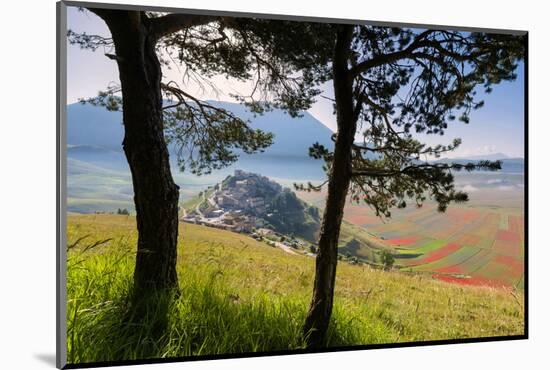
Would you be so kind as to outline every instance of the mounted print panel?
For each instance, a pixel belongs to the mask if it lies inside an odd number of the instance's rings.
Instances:
[[[64,368],[319,352],[527,338],[526,120],[527,32],[480,29],[100,4],[63,2],[58,4],[59,156],[58,367]]]

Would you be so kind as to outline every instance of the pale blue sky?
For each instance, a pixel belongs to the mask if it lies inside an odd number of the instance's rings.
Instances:
[[[517,71],[518,77],[514,82],[505,82],[495,86],[492,93],[483,97],[486,106],[472,113],[469,125],[457,121],[449,123],[449,128],[444,136],[422,136],[422,140],[429,144],[450,143],[454,137],[462,137],[463,145],[451,155],[457,157],[495,153],[503,153],[512,157],[524,157],[524,67],[521,63]],[[78,98],[94,96],[112,82],[118,83],[118,72],[115,62],[105,57],[102,48],[95,52],[81,50],[78,46],[68,45],[68,83],[67,90],[69,103],[77,102]],[[80,12],[75,8],[68,7],[68,27],[74,31],[100,35],[109,37],[109,32],[103,21],[88,11]],[[217,95],[212,91],[203,91],[191,83],[186,84],[191,92],[204,99],[232,100],[228,94],[233,91],[245,91],[250,88],[250,84],[226,80],[222,77],[214,80],[223,93]],[[319,98],[317,103],[308,111],[329,128],[335,130],[336,125],[332,110],[332,103],[325,99]],[[165,76],[174,80],[182,80],[178,70],[165,71]],[[332,96],[332,87],[330,83],[324,85],[326,96]]]

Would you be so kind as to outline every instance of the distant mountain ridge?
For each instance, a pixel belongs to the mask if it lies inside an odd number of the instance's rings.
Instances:
[[[227,110],[244,120],[250,120],[250,127],[274,133],[274,144],[266,149],[262,156],[268,156],[279,155],[308,157],[308,149],[313,143],[318,142],[328,147],[332,147],[332,131],[307,112],[303,112],[301,117],[293,118],[282,110],[275,109],[262,115],[255,115],[247,110],[245,106],[235,103],[216,101],[208,101],[213,105]],[[124,134],[121,112],[109,112],[104,108],[88,104],[74,103],[67,106],[68,127],[67,143],[74,146],[90,146],[109,150],[122,151],[122,142]]]
[[[476,160],[496,160],[507,159],[511,158],[511,157],[503,153],[492,153],[488,154],[472,155],[467,156],[463,156],[452,158],[443,158],[446,159],[455,159],[459,160],[463,159]]]
[[[208,101],[213,105],[228,110],[237,116],[250,121],[250,127],[263,130],[274,134],[274,143],[263,152],[249,155],[240,152],[239,166],[254,172],[260,172],[265,165],[266,161],[273,163],[282,161],[288,163],[299,161],[303,162],[302,168],[307,170],[307,178],[322,178],[321,161],[314,161],[308,157],[308,149],[312,144],[317,142],[329,148],[334,147],[331,139],[333,132],[307,112],[303,112],[301,117],[293,118],[282,110],[277,109],[267,112],[262,115],[254,115],[242,104],[218,101]],[[122,142],[124,134],[121,112],[109,112],[104,108],[87,104],[75,103],[67,106],[68,122],[67,134],[68,152],[69,157],[81,160],[94,162],[111,168],[128,170],[127,164],[122,151]],[[524,172],[524,158],[512,158],[502,153],[492,153],[490,154],[437,160],[443,163],[465,163],[483,160],[503,160],[502,172]],[[284,166],[280,163],[272,173],[264,173],[269,176],[284,177]],[[176,167],[176,154],[172,147],[171,163]],[[246,165],[241,161],[248,161]]]

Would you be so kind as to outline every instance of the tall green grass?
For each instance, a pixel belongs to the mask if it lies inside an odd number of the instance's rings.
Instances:
[[[251,299],[240,296],[230,289],[223,272],[216,267],[209,266],[181,269],[179,276],[180,286],[179,293],[155,293],[145,302],[136,303],[132,298],[132,276],[134,257],[129,245],[119,240],[115,252],[92,254],[87,252],[71,254],[68,267],[68,363],[74,363],[166,357],[271,351],[304,348],[301,329],[305,318],[308,300],[305,295],[289,295],[282,297],[259,293]],[[341,308],[337,306],[328,337],[328,343],[335,346],[359,343],[359,334],[352,321],[346,318]]]
[[[178,249],[179,294],[158,293],[138,303],[131,299],[136,237],[134,218],[125,216],[70,216],[68,234],[69,242],[67,288],[67,347],[69,364],[104,361],[273,351],[304,348],[301,332],[310,298],[314,267],[312,258],[288,254],[240,234],[193,225],[181,225]],[[423,277],[375,270],[365,267],[339,264],[334,312],[329,329],[328,346],[334,346],[521,334],[523,329],[523,309],[519,300],[505,291],[455,286]]]

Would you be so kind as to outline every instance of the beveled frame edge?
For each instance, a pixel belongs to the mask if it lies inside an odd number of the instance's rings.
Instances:
[[[461,344],[519,340],[529,339],[529,303],[528,286],[529,276],[528,239],[529,199],[528,194],[529,174],[528,119],[529,101],[528,97],[529,77],[528,71],[529,31],[491,28],[467,27],[413,23],[394,22],[291,15],[180,8],[145,5],[115,4],[95,2],[63,0],[56,3],[57,17],[57,154],[56,160],[57,190],[57,219],[56,281],[57,285],[56,332],[56,367],[61,369],[132,365],[199,361],[238,358],[263,357],[282,355],[323,353],[377,349],[416,347],[435,345]],[[240,17],[249,17],[279,20],[366,25],[389,27],[418,28],[427,29],[493,33],[523,36],[525,45],[524,72],[524,158],[525,162],[524,179],[524,228],[525,232],[524,287],[524,333],[520,335],[458,339],[432,340],[428,341],[349,346],[326,348],[315,350],[293,350],[179,357],[67,364],[66,299],[66,222],[67,218],[66,137],[67,69],[67,45],[66,41],[67,23],[67,6],[94,8],[130,10],[141,10],[145,9],[150,11]]]
[[[500,29],[496,28],[466,27],[447,25],[438,25],[418,23],[397,22],[355,19],[305,16],[297,15],[247,12],[204,9],[198,9],[144,5],[118,4],[95,2],[65,0],[61,0],[67,6],[109,9],[132,10],[140,9],[141,10],[145,8],[149,11],[162,12],[183,13],[188,14],[241,17],[308,22],[365,25],[388,27],[417,28],[439,30],[454,30],[472,32],[497,33],[501,34],[522,35],[527,34],[527,30]]]
[[[62,2],[56,2],[56,9],[57,24],[56,33],[56,56],[57,60],[56,67],[56,150],[56,227],[57,231],[56,240],[56,314],[56,367],[61,369],[67,365],[67,333],[66,316],[67,310],[66,275],[67,271],[66,264],[66,234],[67,206],[66,145],[66,116],[67,94],[67,44],[66,40],[67,28],[67,5]]]

